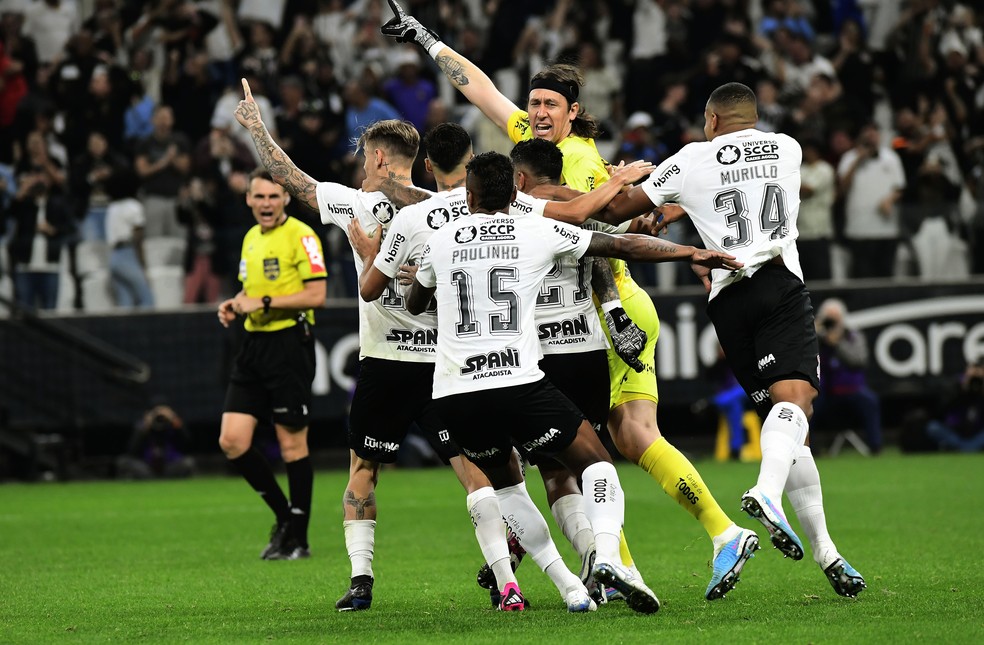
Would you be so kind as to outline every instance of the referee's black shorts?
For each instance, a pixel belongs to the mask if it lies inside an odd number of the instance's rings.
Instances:
[[[776,381],[796,379],[808,381],[819,391],[819,348],[814,322],[814,315],[809,293],[800,279],[781,264],[770,263],[757,270],[751,278],[745,278],[724,288],[708,305],[707,313],[713,323],[726,358],[739,383],[752,400],[759,414],[765,417],[773,406],[767,390]]]
[[[223,411],[249,414],[259,419],[271,419],[276,424],[296,431],[307,427],[312,397],[311,387],[315,374],[315,352],[313,336],[307,323],[302,322],[288,328],[270,332],[249,332],[234,362]]]

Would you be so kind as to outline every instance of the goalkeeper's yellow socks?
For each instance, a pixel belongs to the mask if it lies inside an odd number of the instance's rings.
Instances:
[[[711,539],[722,533],[730,527],[732,522],[716,502],[697,470],[686,457],[662,436],[646,449],[639,459],[639,465],[657,481],[666,493],[700,522]]]

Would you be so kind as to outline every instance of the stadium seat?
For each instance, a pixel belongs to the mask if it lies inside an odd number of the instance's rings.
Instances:
[[[110,251],[108,243],[102,240],[85,240],[78,243],[76,250],[77,272],[81,278],[92,272],[108,268]]]
[[[144,255],[147,267],[182,267],[186,244],[185,237],[150,237],[143,240]]]
[[[98,313],[114,310],[116,306],[112,295],[110,274],[108,269],[99,269],[82,276],[82,293],[85,312]]]
[[[183,303],[184,289],[184,269],[180,266],[157,266],[149,265],[146,271],[147,277],[154,299],[155,309],[172,309],[181,307]]]

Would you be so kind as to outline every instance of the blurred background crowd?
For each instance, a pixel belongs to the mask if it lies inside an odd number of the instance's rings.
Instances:
[[[65,313],[130,307],[169,308],[212,302],[235,292],[241,237],[253,222],[243,198],[247,176],[257,162],[250,138],[232,117],[245,76],[274,136],[300,168],[318,179],[359,186],[361,166],[351,141],[369,124],[383,118],[406,118],[422,132],[441,121],[457,120],[472,132],[478,150],[509,151],[509,141],[451,87],[430,60],[379,35],[379,25],[392,16],[383,0],[0,0],[0,242],[3,250],[0,293],[33,306]],[[502,91],[524,107],[528,78],[549,61],[575,62],[584,72],[581,106],[604,124],[598,147],[609,161],[647,159],[657,163],[690,142],[702,140],[703,107],[710,90],[727,81],[740,81],[757,90],[761,129],[789,133],[804,145],[800,246],[807,282],[866,279],[957,280],[984,269],[984,41],[973,3],[936,0],[406,0],[403,6],[491,76]],[[332,298],[356,295],[351,255],[340,230],[325,231]],[[662,291],[693,282],[686,270],[635,266],[636,281]],[[433,186],[421,163],[414,182]],[[296,209],[292,214],[314,223],[318,216]],[[683,240],[694,234],[682,227],[671,234]]]

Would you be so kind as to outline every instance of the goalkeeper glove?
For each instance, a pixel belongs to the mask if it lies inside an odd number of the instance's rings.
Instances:
[[[606,306],[611,305],[604,314],[610,333],[613,346],[616,353],[624,362],[638,372],[642,372],[645,368],[639,357],[645,346],[648,338],[646,332],[638,327],[627,315],[618,300],[611,303],[606,303]]]
[[[414,17],[406,14],[401,6],[394,0],[387,0],[395,16],[381,26],[381,31],[384,35],[392,37],[399,43],[417,42],[426,52],[430,53],[430,49],[440,41],[438,35],[433,31],[425,27]]]

